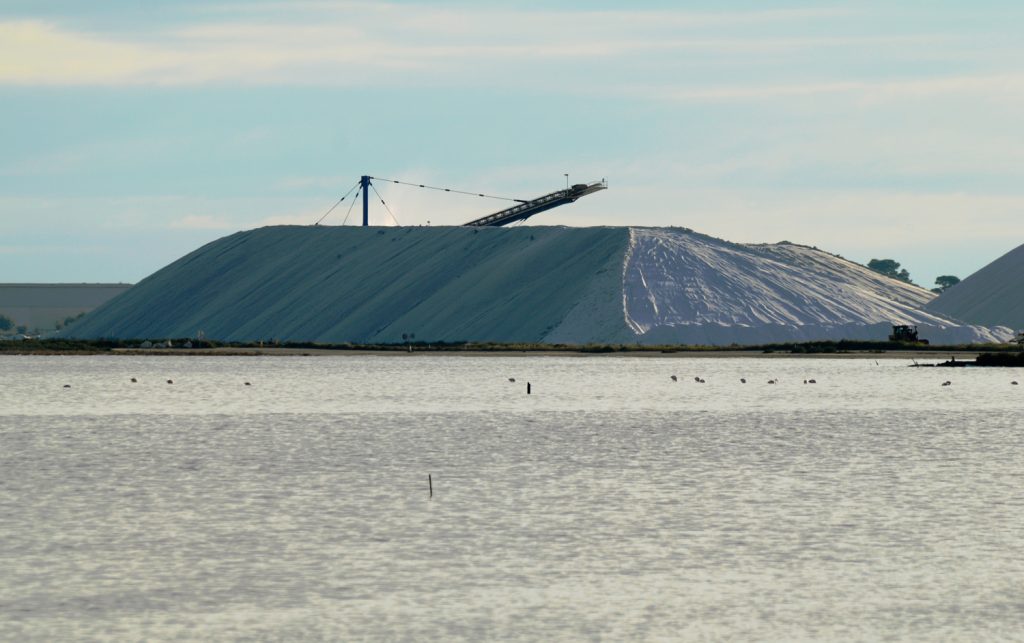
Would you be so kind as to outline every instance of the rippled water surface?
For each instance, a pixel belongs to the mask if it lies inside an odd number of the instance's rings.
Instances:
[[[1024,627],[1024,371],[1017,369],[912,369],[900,360],[573,357],[349,356],[329,357],[1,357],[0,376],[0,639],[411,639],[856,639],[975,640],[1021,637]]]

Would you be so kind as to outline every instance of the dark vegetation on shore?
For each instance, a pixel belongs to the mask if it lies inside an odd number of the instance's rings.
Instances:
[[[1022,359],[1019,346],[1015,344],[926,345],[906,342],[850,340],[719,346],[687,345],[591,344],[584,345],[516,343],[456,342],[408,342],[393,344],[322,344],[307,342],[280,342],[228,343],[183,338],[171,341],[172,348],[150,347],[142,348],[140,340],[86,340],[52,339],[0,340],[0,354],[96,354],[137,350],[148,353],[185,353],[198,350],[221,349],[247,351],[269,348],[332,350],[340,351],[417,352],[529,352],[620,353],[635,352],[654,353],[759,351],[765,353],[814,354],[831,354],[898,351],[902,352],[939,353],[954,351],[985,351],[990,354],[985,359]]]
[[[1018,353],[983,353],[976,358],[975,363],[978,366],[997,366],[1024,367],[1024,352]]]
[[[915,366],[948,367],[962,368],[969,367],[1024,367],[1024,352],[986,352],[978,355],[973,361],[967,360],[956,360],[954,357],[947,361],[937,364],[915,364]],[[1019,351],[1021,347],[1017,347],[1014,351]]]

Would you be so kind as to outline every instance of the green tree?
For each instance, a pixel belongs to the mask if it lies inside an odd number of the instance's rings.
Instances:
[[[14,326],[14,322],[10,318],[5,315],[0,315],[0,332],[6,332],[11,330]]]
[[[868,262],[867,267],[872,270],[888,277],[909,283],[912,283],[909,272],[905,269],[900,269],[900,263],[892,259],[873,259]]]
[[[945,291],[949,288],[957,284],[961,281],[958,277],[951,275],[943,275],[936,278],[935,283],[937,287],[932,289],[932,292],[941,293]]]

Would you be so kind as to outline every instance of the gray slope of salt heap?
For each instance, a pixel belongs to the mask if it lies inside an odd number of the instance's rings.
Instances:
[[[929,309],[964,320],[969,323],[989,326],[1000,325],[1024,330],[1024,245],[1021,245],[982,268],[939,296],[928,305]]]
[[[280,226],[242,232],[214,241],[158,271],[69,329],[71,336],[133,338],[195,337],[200,330],[206,338],[228,341],[280,340],[337,343],[401,342],[403,334],[415,334],[417,340],[539,342],[562,324],[570,324],[563,331],[583,342],[596,341],[608,331],[599,320],[615,319],[622,302],[593,295],[621,288],[621,260],[629,241],[626,228],[588,228],[526,227],[506,228],[420,227],[391,228]],[[572,310],[582,300],[587,310]]]
[[[576,228],[523,226],[508,228],[424,227],[386,228],[277,226],[242,232],[214,241],[162,269],[69,328],[65,335],[86,338],[113,337],[122,339],[205,337],[227,341],[279,340],[330,343],[400,342],[403,334],[415,334],[415,340],[575,343],[659,343],[720,344],[827,339],[885,339],[892,323],[916,324],[932,342],[953,343],[1005,339],[1010,330],[966,326],[923,308],[935,295],[921,288],[887,278],[858,265],[818,250],[790,244],[760,245],[735,244],[678,228]]]

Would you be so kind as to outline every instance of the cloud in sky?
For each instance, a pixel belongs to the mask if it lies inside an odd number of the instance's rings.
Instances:
[[[704,13],[680,10],[576,11],[541,9],[512,11],[474,6],[452,8],[382,3],[332,3],[256,4],[196,13],[196,22],[140,33],[129,30],[103,32],[52,21],[29,19],[0,21],[0,83],[54,85],[186,85],[203,83],[353,85],[412,81],[426,74],[430,82],[457,84],[471,77],[475,82],[506,83],[513,79],[493,74],[500,70],[524,72],[513,81],[528,84],[551,83],[541,66],[570,71],[581,65],[601,65],[605,81],[617,81],[612,90],[647,66],[653,75],[676,68],[679,57],[694,56],[697,64],[716,66],[715,56],[731,60],[761,55],[801,55],[820,50],[898,47],[925,48],[951,37],[932,34],[891,34],[815,35],[787,33],[786,25],[793,22],[829,23],[847,16],[850,11],[833,9],[715,12]],[[743,97],[744,89],[686,87],[676,97]],[[827,84],[776,86],[774,92],[795,93],[852,85]],[[593,87],[594,73],[562,76],[558,79],[567,86]],[[779,33],[748,33],[751,26],[783,27]]]
[[[316,220],[316,216],[311,212],[309,213],[276,215],[265,217],[257,221],[252,227],[258,227],[284,225],[302,225],[307,226]]]
[[[233,228],[228,222],[211,216],[203,215],[189,215],[173,221],[168,224],[168,228],[177,229],[208,230],[227,230]]]
[[[262,3],[193,5],[183,14],[189,19],[163,28],[131,30],[119,24],[105,31],[78,26],[74,20],[0,19],[0,86],[151,86],[280,85],[356,87],[365,86],[506,86],[511,82],[525,88],[679,101],[732,102],[842,95],[864,102],[946,94],[1024,97],[1024,71],[990,64],[965,72],[962,61],[977,57],[976,44],[963,34],[924,22],[913,30],[870,29],[872,22],[850,30],[842,23],[859,20],[866,11],[837,8],[717,11],[646,9],[623,10],[501,9],[471,5],[456,8],[416,4],[337,2]],[[841,69],[817,69],[813,59],[830,57],[857,72],[850,59],[883,59],[885,64],[866,64],[858,74]],[[901,59],[931,59],[949,64],[907,68]],[[1002,54],[1012,60],[1020,48]],[[996,62],[999,40],[991,44]]]
[[[743,242],[791,239],[867,261],[875,247],[919,253],[914,272],[945,272],[952,252],[962,266],[980,267],[1005,240],[1024,237],[1024,132],[1017,123],[1024,106],[1024,47],[1014,27],[1024,12],[1005,2],[966,8],[940,3],[921,8],[869,1],[846,7],[722,10],[712,2],[602,10],[565,1],[498,8],[481,3],[417,2],[48,3],[46,12],[20,0],[21,11],[0,9],[0,119],[18,126],[6,132],[0,171],[0,235],[6,247],[41,247],[26,220],[72,242],[95,235],[94,247],[109,242],[144,265],[120,276],[128,260],[111,260],[96,280],[135,279],[222,233],[258,225],[311,224],[364,172],[521,197],[545,192],[568,171],[581,180],[609,177],[611,190],[540,219],[536,223],[682,225]],[[497,207],[379,186],[402,224],[458,224]],[[23,254],[0,268],[32,280],[31,264],[81,273],[103,263],[72,264],[73,256]],[[946,249],[929,259],[924,247]]]
[[[857,100],[868,102],[935,96],[942,94],[979,94],[1011,96],[1017,98],[1024,96],[1024,73],[1014,74],[965,76],[947,76],[934,78],[881,81],[847,81],[782,84],[719,86],[663,90],[651,89],[651,96],[682,101],[725,101],[770,99],[822,95],[845,95]]]
[[[110,39],[67,31],[50,24],[36,21],[0,22],[0,82],[11,84],[105,84],[129,81],[139,77],[161,57],[161,53],[136,45],[116,42]]]

